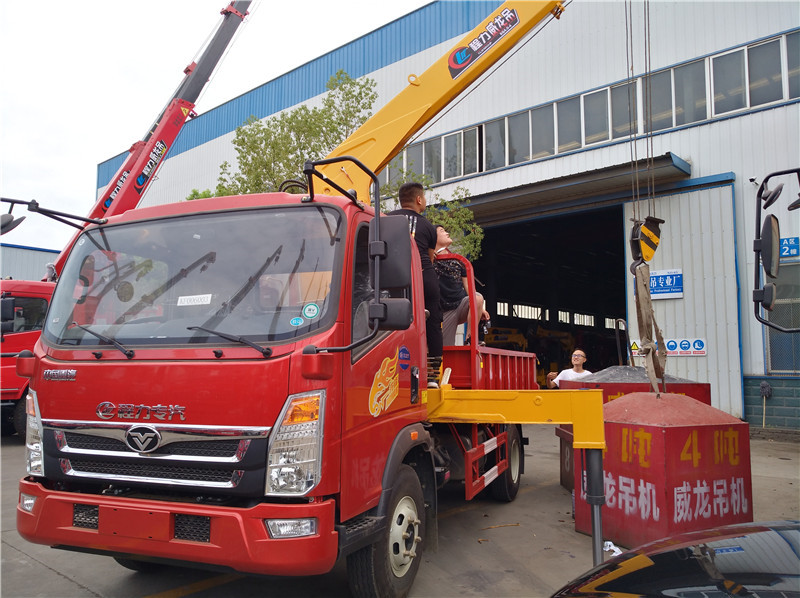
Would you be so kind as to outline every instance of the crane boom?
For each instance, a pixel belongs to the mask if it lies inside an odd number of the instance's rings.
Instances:
[[[125,160],[89,213],[87,218],[94,219],[102,218],[122,213],[137,206],[141,198],[190,115],[201,92],[241,23],[247,14],[251,0],[235,0],[222,10],[223,19],[198,61],[190,64],[184,71],[185,77],[144,137],[132,145]],[[60,273],[67,254],[80,231],[77,231],[55,262],[56,273]]]
[[[380,172],[403,147],[409,139],[470,85],[506,54],[530,31],[551,14],[558,19],[563,11],[563,4],[557,0],[536,1],[506,1],[470,32],[452,49],[431,66],[421,76],[409,75],[409,85],[368,120],[331,153],[327,157],[355,156],[374,172]],[[338,164],[329,164],[318,168],[326,177],[344,189],[355,189],[360,200],[368,204],[370,180],[366,174],[355,168],[348,172]],[[322,188],[325,194],[334,194],[333,188]]]

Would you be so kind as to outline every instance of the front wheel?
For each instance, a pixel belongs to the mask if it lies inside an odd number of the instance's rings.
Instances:
[[[16,403],[14,407],[13,424],[14,429],[24,443],[26,439],[27,420],[26,401],[27,391]]]
[[[348,575],[352,594],[358,598],[376,597],[397,598],[406,596],[410,590],[420,565],[425,531],[425,518],[423,493],[419,479],[413,469],[407,465],[401,465],[397,473],[389,504],[387,525],[380,540],[349,555],[347,559]]]
[[[492,497],[496,500],[504,502],[511,502],[515,499],[520,487],[521,479],[521,473],[523,469],[524,453],[519,427],[516,425],[509,425],[506,430],[507,434],[508,469],[490,485]]]

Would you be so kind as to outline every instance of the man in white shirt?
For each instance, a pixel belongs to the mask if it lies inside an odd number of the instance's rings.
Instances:
[[[593,373],[584,369],[583,366],[587,359],[585,352],[581,349],[577,348],[573,352],[571,358],[573,368],[563,370],[559,373],[553,372],[548,373],[547,378],[547,388],[553,389],[559,387],[561,381],[570,380],[577,380],[583,378]]]

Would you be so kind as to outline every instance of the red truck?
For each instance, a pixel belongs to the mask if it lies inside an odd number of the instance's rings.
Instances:
[[[0,358],[0,377],[2,381],[0,411],[3,436],[15,432],[23,437],[26,425],[25,398],[28,386],[28,380],[16,374],[16,357],[19,352],[33,347],[39,337],[55,283],[34,281],[4,280],[0,283],[0,293],[3,297],[2,306],[2,354]]]
[[[2,235],[20,224],[24,217],[14,218],[11,212],[15,205],[26,205],[29,211],[40,213],[81,230],[83,226],[71,221],[76,220],[84,224],[100,222],[102,218],[123,212],[136,207],[187,120],[192,116],[195,103],[221,57],[247,13],[251,0],[236,0],[223,9],[221,22],[197,61],[188,65],[181,83],[144,137],[132,145],[126,158],[108,187],[90,211],[87,219],[40,207],[37,202],[2,198],[2,202],[11,204],[9,213],[2,214]],[[16,280],[4,280],[1,287],[3,302],[3,326],[1,367],[3,376],[2,389],[2,434],[25,434],[25,407],[20,399],[24,398],[27,382],[14,374],[17,352],[32,349],[37,341],[49,300],[55,286],[53,282],[36,282]],[[57,258],[52,275],[48,274],[47,280],[54,279],[62,270],[64,260],[78,233]],[[31,313],[34,319],[20,330],[12,320],[20,314]]]
[[[425,317],[420,264],[404,216],[382,216],[375,164],[336,153],[330,158],[306,165],[307,194],[272,193],[198,200],[127,211],[86,227],[74,243],[61,273],[41,338],[33,351],[19,355],[17,372],[29,378],[26,477],[21,480],[16,529],[27,541],[110,556],[135,571],[165,564],[198,564],[249,573],[298,576],[326,573],[345,558],[354,596],[403,596],[410,590],[424,550],[437,547],[437,490],[447,482],[463,483],[467,500],[485,489],[504,502],[515,499],[524,468],[523,423],[573,423],[575,448],[587,449],[588,493],[600,513],[603,438],[602,392],[538,390],[534,355],[479,346],[446,347],[439,389],[426,389]],[[497,11],[551,11],[558,2],[511,2]],[[336,181],[340,172],[360,190],[357,194]],[[601,539],[593,520],[596,560]]]

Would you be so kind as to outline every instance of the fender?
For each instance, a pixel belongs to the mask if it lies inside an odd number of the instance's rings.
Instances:
[[[394,482],[394,475],[401,464],[406,463],[413,467],[420,479],[426,506],[426,547],[436,550],[438,543],[438,525],[437,520],[438,508],[434,466],[432,454],[433,442],[427,429],[422,423],[415,423],[401,429],[395,438],[388,455],[382,478],[382,490],[378,506],[357,517],[336,526],[339,537],[339,558],[377,541],[385,529],[388,506]]]

